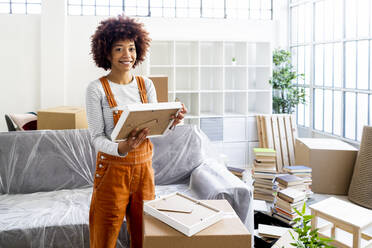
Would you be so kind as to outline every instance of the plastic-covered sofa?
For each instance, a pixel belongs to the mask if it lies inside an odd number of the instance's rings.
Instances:
[[[48,130],[44,131],[27,131],[0,133],[0,247],[10,248],[15,247],[36,247],[40,248],[51,247],[89,247],[88,215],[91,196],[96,155],[87,130],[65,130],[57,131]],[[251,232],[253,234],[253,204],[251,188],[229,172],[223,164],[219,163],[208,139],[197,127],[188,125],[178,127],[172,132],[165,136],[152,138],[154,149],[153,166],[155,171],[156,191],[156,197],[178,191],[199,199],[227,199]],[[129,247],[129,240],[124,220],[116,247]]]

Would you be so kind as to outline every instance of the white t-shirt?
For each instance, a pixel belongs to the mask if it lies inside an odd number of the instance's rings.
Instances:
[[[116,156],[121,156],[118,152],[118,143],[111,141],[110,137],[115,125],[114,126],[113,113],[113,109],[110,108],[105,92],[99,79],[97,79],[89,84],[86,91],[86,109],[87,113],[88,127],[92,140],[93,144],[97,151],[99,151]],[[122,107],[129,104],[137,103],[141,103],[140,94],[135,76],[133,74],[133,79],[129,84],[121,85],[108,80],[113,95],[119,107]],[[143,77],[144,78],[148,101],[150,103],[157,103],[157,97],[155,88],[153,83],[149,78]]]

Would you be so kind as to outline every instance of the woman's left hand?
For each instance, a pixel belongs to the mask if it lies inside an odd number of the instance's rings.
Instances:
[[[187,110],[183,103],[182,104],[182,108],[180,112],[179,112],[177,116],[172,115],[172,119],[174,119],[174,122],[173,122],[172,126],[175,126],[181,122],[187,112]]]

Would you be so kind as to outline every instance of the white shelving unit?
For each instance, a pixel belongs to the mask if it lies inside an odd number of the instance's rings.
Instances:
[[[258,145],[255,114],[272,114],[272,95],[269,83],[272,68],[271,61],[271,42],[232,41],[154,40],[151,45],[151,49],[147,60],[137,70],[142,73],[155,75],[156,74],[168,75],[169,102],[177,99],[185,104],[189,110],[184,123],[198,125],[212,141],[216,149],[228,156],[228,163],[233,166],[244,168],[252,165],[252,149]]]

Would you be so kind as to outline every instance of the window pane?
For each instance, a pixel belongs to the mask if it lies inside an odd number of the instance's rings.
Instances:
[[[192,8],[200,8],[200,0],[191,0],[187,1],[189,2],[189,7]]]
[[[121,0],[109,0],[112,7],[113,6],[121,6],[123,5],[123,1]],[[162,2],[160,1],[152,0],[151,3],[152,5],[156,3],[157,2]]]
[[[357,117],[358,121],[357,126],[357,140],[360,141],[361,141],[362,134],[363,128],[366,125],[368,125],[368,95],[366,94],[358,94],[357,98],[358,102],[358,108]]]
[[[346,92],[345,95],[345,136],[346,138],[355,139],[355,126],[356,112],[355,114],[356,108],[356,102],[355,93],[350,92]]]
[[[110,7],[110,14],[111,16],[115,16],[119,15],[123,13],[123,11],[122,7]]]
[[[298,125],[299,125],[303,126],[304,124],[304,106],[303,104],[299,104],[297,108],[297,119]]]
[[[323,131],[323,90],[321,89],[315,89],[314,92],[314,128],[318,130]]]
[[[332,86],[333,76],[333,50],[333,45],[331,44],[326,44],[324,47],[324,85],[327,86],[331,87]]]
[[[12,13],[15,14],[25,14],[26,12],[26,5],[24,4],[18,4],[12,3]]]
[[[95,6],[83,6],[83,15],[95,15]],[[97,13],[98,15],[98,12]]]
[[[310,127],[310,92],[309,88],[306,88],[305,91],[306,98],[305,111],[305,125],[306,127]]]
[[[340,91],[334,91],[334,100],[333,123],[333,134],[341,136],[342,134],[342,110],[343,112],[342,105],[342,92]]]
[[[356,0],[345,0],[345,9],[348,11],[345,11],[345,34],[347,38],[354,37],[356,36]]]
[[[304,12],[305,20],[305,38],[305,42],[310,42],[312,39],[312,21],[313,17],[312,10],[312,4],[305,4],[305,14]]]
[[[326,0],[324,4],[325,4],[324,7],[326,11],[326,13],[324,16],[324,26],[325,40],[332,40],[333,38],[333,5],[333,0]]]
[[[322,1],[320,2],[316,2],[315,5],[315,39],[316,41],[320,41],[324,39],[324,2]]]
[[[95,5],[95,0],[83,0],[83,5]]]
[[[162,9],[163,8],[151,8],[151,16],[156,17],[162,17],[163,14]]]
[[[297,43],[298,41],[298,9],[297,7],[293,7],[291,10],[291,37],[292,43]]]
[[[0,3],[0,13],[10,13],[10,4],[6,4]]]
[[[298,63],[297,70],[298,74],[303,74],[304,72],[304,47],[300,46],[302,47],[298,47]],[[299,78],[298,80],[298,84],[302,84],[304,83],[303,78]]]
[[[315,85],[323,85],[323,45],[316,45],[315,48],[315,52],[314,56],[315,58],[315,62],[314,67],[315,67],[314,71],[315,77]]]
[[[81,6],[68,6],[68,11],[69,15],[79,15],[83,14],[81,12]]]
[[[165,8],[164,7],[163,12],[164,17],[175,17],[175,9],[173,8]]]
[[[357,13],[358,21],[358,36],[361,37],[367,37],[369,34],[369,8],[370,0],[359,0],[358,3],[358,15]]]
[[[311,60],[312,55],[311,54],[311,46],[306,46],[305,49],[305,73],[304,77],[305,81],[305,84],[309,85],[310,84],[311,76],[311,69],[312,65]]]
[[[80,5],[82,1],[83,0],[69,0],[68,3],[68,4],[73,5]]]
[[[292,64],[295,70],[296,69],[297,71],[298,64],[297,66],[298,61],[297,56],[298,56],[297,51],[298,50],[297,47],[293,47],[291,51],[291,58]]]
[[[200,9],[190,9],[189,12],[189,16],[195,18],[199,18],[200,16]]]
[[[95,3],[96,5],[100,5],[107,6],[110,4],[109,0],[96,0]],[[111,4],[113,4],[112,1]]]
[[[305,19],[304,21],[305,16],[304,9],[304,5],[300,5],[298,8],[298,41],[299,43],[303,43],[304,42],[305,26]]]
[[[343,77],[343,59],[342,61],[343,55],[343,48],[342,43],[338,43],[334,44],[334,54],[333,58],[334,64],[334,77],[333,81],[334,83],[334,87],[342,87]]]
[[[324,131],[330,133],[332,133],[332,126],[333,122],[332,120],[333,112],[332,108],[333,102],[333,95],[331,90],[325,90],[324,93]]]
[[[342,4],[343,6],[343,1],[337,0],[333,0],[334,18],[334,39],[338,40],[342,38],[343,28],[343,9]]]
[[[357,83],[357,87],[360,89],[368,89],[368,45],[369,41],[359,41],[358,44],[358,59],[357,74],[358,72],[357,78],[358,82]]]
[[[348,88],[355,88],[356,84],[356,42],[348,42],[346,43],[345,44],[345,87]]]

